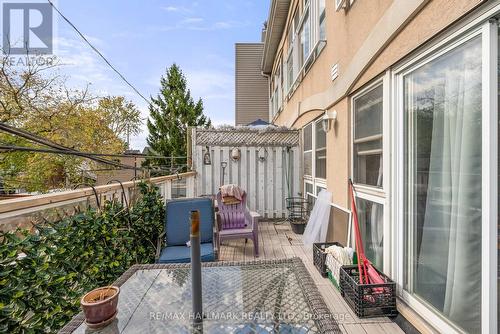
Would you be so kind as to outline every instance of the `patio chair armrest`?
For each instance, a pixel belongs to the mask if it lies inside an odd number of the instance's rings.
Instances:
[[[166,234],[166,232],[162,232],[158,237],[157,241],[156,248],[155,260],[158,260],[160,256],[162,248],[162,241]]]
[[[247,222],[251,223],[253,228],[257,228],[258,224],[258,221],[261,216],[260,214],[254,211],[251,211],[247,209],[246,211],[245,209],[245,218]]]
[[[222,219],[219,213],[220,212],[216,212],[216,217],[214,229],[216,232],[217,233],[221,231],[222,229]]]

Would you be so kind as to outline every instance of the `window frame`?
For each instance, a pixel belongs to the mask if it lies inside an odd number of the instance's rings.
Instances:
[[[384,79],[379,78],[364,87],[351,98],[351,113],[352,117],[351,124],[351,173],[353,182],[357,188],[365,190],[365,191],[378,193],[383,196],[385,194],[384,189],[386,189],[386,164],[391,162],[386,160],[386,154],[388,148],[385,144],[384,135],[389,131],[389,127],[385,125],[388,116],[386,112],[387,107],[386,102]],[[382,141],[381,149],[383,168],[383,182],[381,187],[360,183],[357,182],[354,172],[354,160],[355,134],[355,124],[356,118],[355,101],[361,97],[379,87],[380,85],[382,88],[382,104],[383,108],[381,117],[382,117],[381,141]]]
[[[326,160],[327,160],[327,134],[323,131],[322,124],[322,120],[321,118],[314,121],[313,131],[314,142],[313,151],[314,151],[313,155],[314,161],[314,178],[326,182],[327,167],[328,167]],[[320,150],[325,150],[325,176],[324,178],[320,177],[317,176],[316,164],[316,160],[318,153],[318,151],[322,151]],[[318,128],[320,129],[318,130],[323,132],[325,136],[325,146],[321,147],[317,147],[316,138]]]
[[[294,82],[296,81],[306,66],[313,52],[312,44],[314,43],[312,30],[313,24],[313,17],[312,12],[313,12],[311,3],[313,0],[305,0],[305,3],[301,13],[296,33],[297,47],[297,55],[298,59],[297,64],[298,70],[295,77]],[[305,28],[306,22],[308,25],[308,53],[305,55],[303,51],[302,44],[302,34]],[[318,4],[318,0],[314,0],[314,2]]]
[[[318,20],[318,25],[317,23],[318,29],[318,42],[326,41],[327,40],[326,21],[326,0],[317,0]],[[321,25],[324,24],[324,30],[325,34],[323,40],[321,37]],[[323,10],[321,10],[320,1],[324,1],[324,5]]]
[[[314,161],[314,127],[312,123],[312,122],[305,125],[302,129],[302,162],[304,167],[305,165],[305,154],[307,153],[311,153],[311,174],[305,174],[305,167],[303,173],[304,179],[306,179],[313,180],[315,172],[314,167],[315,162]],[[311,149],[309,150],[305,150],[305,128],[309,126],[311,126]]]
[[[487,20],[500,12],[500,5],[497,5],[481,15],[469,20],[422,50],[417,54],[394,67],[390,73],[392,86],[390,90],[393,95],[392,110],[404,110],[404,92],[403,79],[405,75],[461,45],[472,38],[480,35],[482,39],[482,112],[482,197],[481,276],[481,329],[482,333],[497,332],[497,295],[498,259],[497,255],[498,229],[498,191],[497,187],[498,181],[498,58],[498,23]],[[393,156],[391,181],[393,189],[391,213],[393,224],[393,234],[394,256],[392,266],[394,270],[393,277],[399,285],[398,294],[410,307],[420,314],[437,329],[443,332],[455,333],[462,332],[456,326],[421,299],[402,288],[404,280],[405,258],[405,236],[402,224],[405,220],[404,208],[406,199],[396,195],[404,193],[404,166],[405,148],[403,141],[405,137],[405,116],[395,112],[391,124],[391,136],[394,140],[391,151]]]
[[[390,276],[392,272],[392,253],[391,214],[389,197],[390,165],[390,121],[390,100],[389,89],[391,81],[389,73],[387,73],[382,76],[376,78],[371,82],[367,84],[350,97],[350,103],[351,126],[350,143],[350,171],[355,189],[355,199],[361,199],[379,204],[383,206],[383,233],[384,237],[383,250],[383,271]],[[379,86],[382,86],[382,153],[383,175],[382,187],[379,187],[356,183],[354,177],[354,153],[355,105],[354,101]]]
[[[305,190],[306,184],[311,184],[313,187],[313,193],[309,194],[313,196],[318,196],[317,188],[327,189],[327,178],[322,178],[316,177],[316,128],[318,125],[318,123],[321,128],[321,117],[313,120],[302,127],[302,143],[304,143],[304,129],[309,126],[311,126],[311,150],[304,151],[304,145],[302,145],[302,162],[304,165],[304,153],[311,153],[311,169],[312,175],[307,175],[303,172],[303,179],[304,195],[307,199],[307,194]],[[328,144],[327,143],[327,139],[326,137],[324,148],[319,149],[326,149]],[[328,173],[328,164],[326,164],[326,173]],[[328,159],[327,155],[325,159]],[[322,131],[322,127],[320,130]]]
[[[283,71],[282,73],[283,67],[282,62],[283,58],[280,54],[276,63],[276,66],[270,78],[270,86],[272,89],[271,95],[269,99],[270,119],[272,120],[281,112],[283,104]]]
[[[287,67],[286,100],[290,99],[302,80],[326,46],[326,0],[323,12],[319,12],[319,0],[306,0],[302,2],[302,6],[297,5],[289,25],[287,33],[287,43],[288,47],[287,54],[287,66],[291,61],[291,76],[288,75],[290,72]],[[308,36],[309,44],[308,52],[306,56],[301,55],[302,51],[300,43],[302,31],[307,17],[309,32]],[[320,22],[325,22],[325,37],[322,41],[320,38]],[[323,21],[320,21],[320,14],[323,14]],[[300,12],[300,7],[302,7],[302,12]]]

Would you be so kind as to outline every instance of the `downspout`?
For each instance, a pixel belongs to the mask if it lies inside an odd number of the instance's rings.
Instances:
[[[267,78],[268,85],[267,83],[268,89],[268,111],[269,119],[270,123],[273,123],[273,118],[271,110],[272,106],[270,102],[271,94],[271,87],[270,82],[271,74],[267,74],[262,71],[261,70],[261,75]]]

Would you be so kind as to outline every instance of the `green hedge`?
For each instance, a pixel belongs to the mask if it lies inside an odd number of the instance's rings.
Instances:
[[[158,235],[163,231],[164,207],[157,187],[144,183],[139,184],[141,195],[129,213],[118,201],[106,202],[100,211],[89,209],[54,223],[36,226],[36,233],[20,230],[13,233],[0,233],[0,333],[26,333],[55,332],[63,326],[80,310],[79,301],[83,294],[94,288],[110,284],[132,265],[136,263],[153,263]]]

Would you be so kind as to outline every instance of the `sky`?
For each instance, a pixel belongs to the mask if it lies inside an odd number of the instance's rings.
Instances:
[[[234,123],[234,42],[259,42],[263,22],[267,19],[269,0],[202,0],[198,1],[178,0],[88,0],[84,1],[68,0],[58,0],[55,5],[145,97],[155,96],[160,90],[160,78],[171,64],[177,63],[185,74],[194,99],[203,98],[205,112],[215,125]],[[67,85],[73,88],[83,88],[89,83],[90,90],[97,95],[121,95],[134,102],[140,109],[144,119],[148,116],[147,104],[112,71],[90,48],[65,21],[56,15],[55,46],[55,53],[63,65],[60,70],[68,77]],[[146,145],[147,129],[145,121],[141,134],[131,138],[131,149],[142,149]]]

